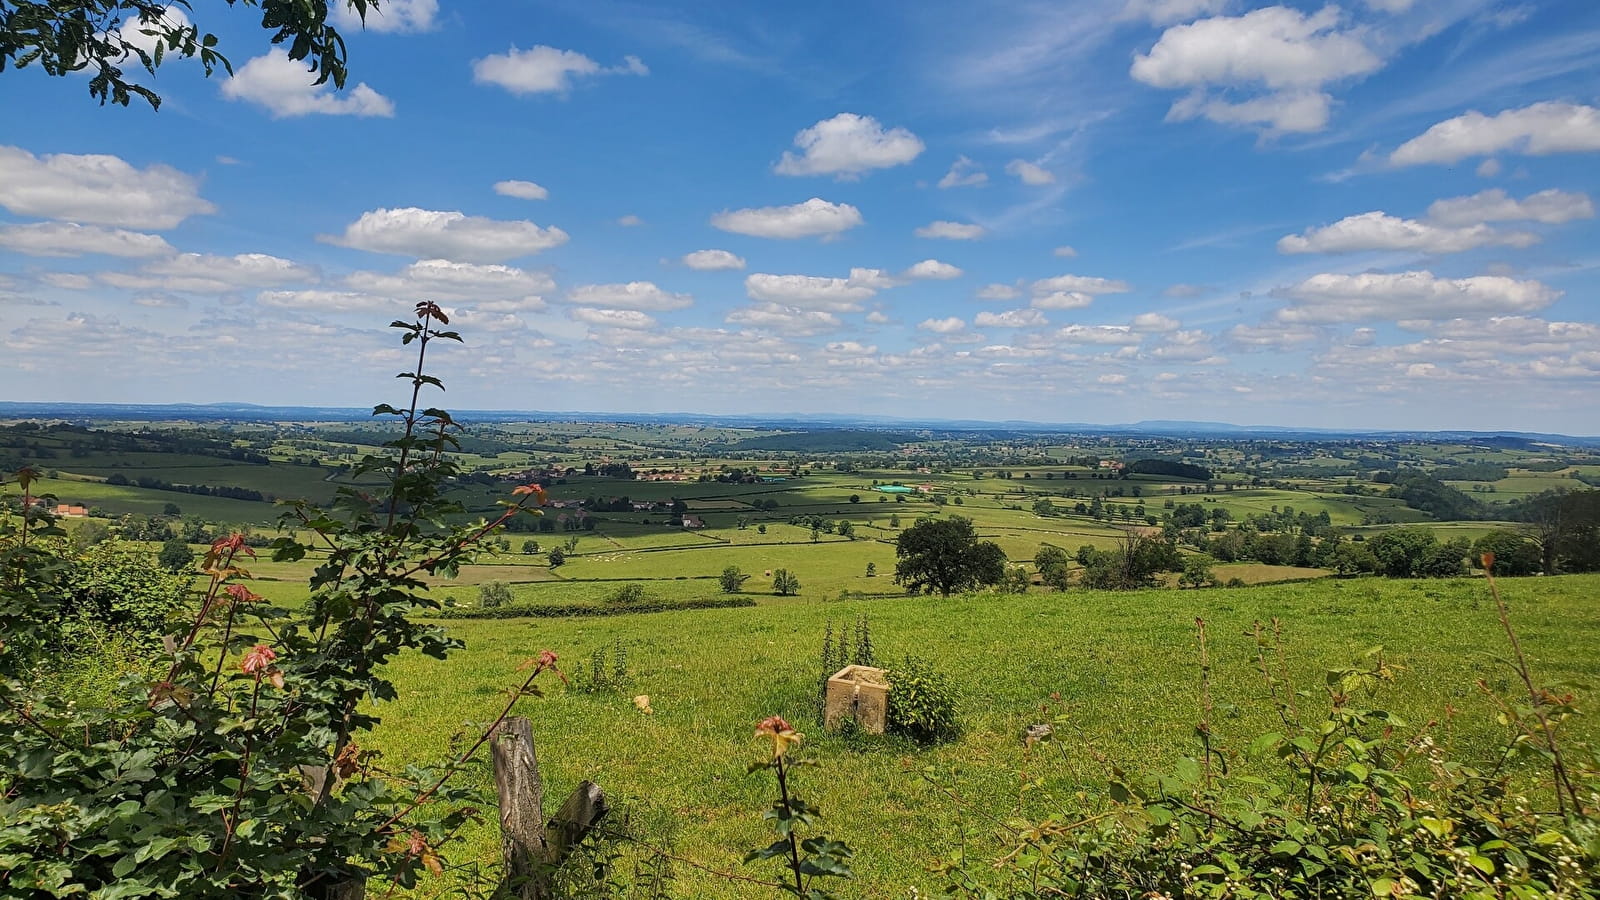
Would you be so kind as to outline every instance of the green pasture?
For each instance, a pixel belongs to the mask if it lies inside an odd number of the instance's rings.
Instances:
[[[1501,690],[1514,690],[1515,676],[1495,659],[1506,647],[1482,581],[1328,580],[1235,590],[1041,593],[818,603],[808,597],[750,608],[625,615],[600,619],[461,621],[446,624],[468,646],[445,662],[410,657],[392,666],[400,699],[377,708],[384,721],[372,740],[388,766],[445,757],[452,732],[472,734],[497,712],[522,660],[548,646],[570,673],[585,670],[590,651],[619,642],[628,647],[630,682],[619,694],[583,694],[549,680],[545,699],[526,701],[519,710],[533,720],[547,796],[561,798],[580,778],[597,780],[651,839],[709,867],[754,874],[741,855],[771,840],[759,816],[773,794],[769,780],[744,770],[762,751],[752,728],[765,715],[782,714],[808,735],[805,753],[821,765],[799,771],[796,789],[822,809],[822,829],[856,848],[855,877],[840,894],[854,899],[934,896],[939,882],[927,868],[957,849],[967,828],[967,850],[981,861],[999,855],[998,824],[1019,814],[1073,818],[1098,811],[1113,766],[1148,773],[1198,751],[1192,737],[1199,710],[1193,619],[1204,616],[1210,632],[1216,740],[1235,749],[1276,725],[1255,666],[1251,622],[1278,617],[1284,622],[1288,670],[1309,695],[1299,702],[1309,715],[1326,706],[1322,675],[1379,645],[1405,670],[1372,700],[1417,725],[1456,711],[1433,735],[1472,758],[1488,759],[1502,734],[1475,680]],[[880,655],[890,662],[911,651],[931,660],[961,687],[962,738],[928,749],[894,740],[846,740],[822,734],[816,719],[817,657],[825,624],[851,621],[868,615]],[[1592,682],[1600,674],[1598,576],[1502,580],[1523,644],[1541,683]],[[678,865],[674,895],[716,899],[750,897],[749,888]],[[491,815],[449,859],[453,865],[494,860],[500,840]],[[1024,726],[1059,716],[1066,722],[1051,753],[1029,756],[1017,738]],[[413,896],[432,897],[448,891],[450,875],[423,885]],[[699,581],[656,582],[661,592],[706,590]],[[1230,764],[1266,774],[1265,764],[1236,754]],[[1576,735],[1599,737],[1592,718],[1574,722]],[[479,763],[466,776],[487,788],[487,763]],[[648,694],[654,714],[643,714],[630,700]],[[1019,794],[1024,770],[1041,784]],[[519,599],[556,586],[517,587]],[[924,772],[940,778],[950,793],[929,787]],[[580,588],[601,603],[604,584]]]
[[[129,514],[160,515],[168,503],[178,504],[184,515],[199,516],[209,521],[259,525],[275,524],[280,509],[270,502],[236,500],[130,486],[108,485],[102,482],[57,478],[41,478],[34,482],[32,490],[35,495],[53,494],[63,503],[100,507],[115,515]]]

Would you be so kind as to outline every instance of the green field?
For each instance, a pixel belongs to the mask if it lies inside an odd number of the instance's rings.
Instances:
[[[388,765],[440,758],[450,733],[491,718],[520,661],[546,646],[558,652],[568,670],[582,670],[591,650],[620,641],[629,648],[631,684],[617,696],[562,690],[522,708],[533,722],[548,795],[560,797],[580,779],[595,779],[623,803],[651,837],[706,865],[740,872],[743,851],[767,842],[759,816],[771,786],[743,769],[761,750],[750,734],[757,719],[781,713],[808,735],[808,754],[822,764],[798,775],[806,797],[821,807],[827,833],[857,848],[856,880],[844,886],[843,897],[904,898],[913,886],[929,897],[938,885],[926,868],[955,849],[963,822],[972,829],[967,850],[980,856],[997,853],[993,823],[1018,813],[1071,815],[1096,809],[1113,765],[1145,772],[1191,754],[1198,693],[1193,622],[1200,615],[1210,623],[1218,739],[1239,746],[1272,725],[1246,632],[1256,620],[1283,619],[1294,677],[1317,698],[1325,669],[1347,664],[1377,644],[1407,669],[1377,700],[1417,724],[1457,710],[1443,736],[1469,755],[1485,755],[1501,736],[1475,678],[1505,689],[1513,675],[1495,660],[1505,643],[1481,580],[1419,582],[1358,579],[1228,590],[905,598],[829,603],[772,599],[755,608],[642,614],[601,619],[509,620],[449,623],[468,646],[445,662],[411,658],[393,667],[401,699],[378,710],[386,718],[375,737]],[[931,659],[960,685],[963,736],[952,744],[926,749],[897,740],[847,741],[820,733],[813,706],[823,628],[868,615],[880,654],[890,662],[909,651]],[[1593,635],[1600,626],[1600,575],[1502,581],[1528,654],[1543,682],[1593,682],[1600,666]],[[1058,759],[1029,759],[1017,739],[1022,727],[1061,713],[1070,724]],[[749,890],[679,865],[674,893],[683,897],[748,898]],[[451,862],[491,861],[499,851],[493,824],[473,829]],[[922,771],[936,772],[966,802],[962,810],[924,783]],[[1038,789],[1018,795],[1020,769],[1044,780]],[[643,715],[629,699],[634,693],[649,695],[654,714]],[[445,885],[435,882],[416,894],[436,897]],[[478,765],[470,777],[487,786],[487,769]],[[1063,809],[1048,808],[1044,797],[1065,798]],[[1579,726],[1589,738],[1600,737],[1588,721]]]

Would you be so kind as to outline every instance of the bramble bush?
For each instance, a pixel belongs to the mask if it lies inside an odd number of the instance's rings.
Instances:
[[[291,619],[269,608],[242,583],[254,552],[240,534],[215,539],[201,564],[206,586],[189,605],[185,627],[151,631],[166,635],[171,649],[130,645],[127,672],[98,704],[73,703],[38,677],[42,651],[63,639],[62,624],[83,608],[84,596],[71,590],[73,565],[60,550],[52,520],[32,509],[31,471],[19,475],[24,512],[0,520],[0,789],[0,897],[341,898],[367,879],[410,888],[422,872],[442,870],[442,850],[476,811],[481,798],[450,783],[521,697],[537,695],[536,679],[556,670],[554,653],[539,654],[491,727],[440,770],[385,771],[361,742],[378,721],[379,703],[397,697],[383,667],[404,652],[444,657],[459,644],[415,614],[438,609],[421,577],[454,574],[484,539],[543,495],[535,486],[518,488],[499,517],[469,525],[451,524],[464,510],[445,494],[458,427],[446,411],[420,406],[422,390],[443,385],[423,369],[433,341],[459,341],[439,307],[422,302],[414,320],[392,323],[418,354],[407,407],[379,405],[373,415],[395,417],[404,427],[383,453],[364,458],[357,471],[382,476],[382,488],[341,487],[328,509],[292,503],[283,519],[308,541],[285,536],[271,543],[274,560],[316,560],[305,610]],[[116,612],[132,603],[121,574],[108,574],[100,609]],[[157,614],[139,604],[135,618]]]

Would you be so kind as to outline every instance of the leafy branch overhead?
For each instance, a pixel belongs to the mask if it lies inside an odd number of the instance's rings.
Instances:
[[[186,0],[109,0],[0,0],[0,72],[37,65],[50,77],[80,72],[92,73],[88,85],[91,97],[127,107],[135,94],[157,109],[162,98],[148,87],[129,78],[126,69],[141,69],[152,75],[170,58],[198,59],[208,77],[219,67],[232,75],[232,65],[219,49],[219,38],[189,21],[193,6]],[[257,8],[272,45],[283,46],[291,60],[305,62],[317,85],[330,82],[340,89],[345,85],[347,52],[344,38],[328,20],[334,3],[343,2],[362,20],[380,4],[374,0],[227,0],[228,6]]]

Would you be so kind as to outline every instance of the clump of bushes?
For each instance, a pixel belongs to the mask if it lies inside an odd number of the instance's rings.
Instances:
[[[887,672],[890,683],[886,716],[886,729],[888,733],[905,736],[921,743],[935,743],[952,740],[960,734],[956,711],[959,695],[954,685],[946,674],[935,669],[927,660],[907,654],[900,664]]]

